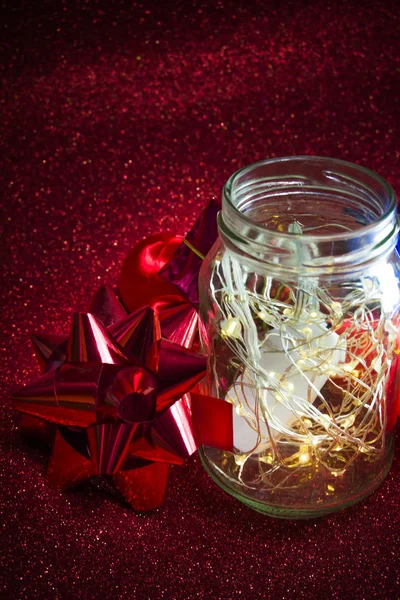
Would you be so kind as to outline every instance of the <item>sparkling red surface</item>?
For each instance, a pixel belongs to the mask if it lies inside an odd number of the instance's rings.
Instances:
[[[9,398],[10,390],[38,373],[28,335],[36,330],[64,330],[72,309],[82,309],[98,284],[116,282],[122,259],[134,243],[160,230],[184,234],[208,200],[219,195],[224,181],[239,167],[266,157],[306,153],[331,156],[358,162],[377,171],[400,190],[399,137],[399,3],[372,1],[273,1],[114,2],[50,0],[39,2],[9,2],[0,17],[2,47],[0,107],[1,112],[2,282],[0,299],[2,320],[1,486],[0,596],[5,598],[84,599],[289,599],[397,599],[400,594],[399,567],[400,480],[399,449],[390,474],[378,491],[358,506],[325,519],[306,522],[276,521],[250,511],[213,485],[195,457],[174,470],[166,506],[149,515],[135,514],[101,482],[94,481],[64,494],[47,487],[44,476],[48,452],[21,440]]]

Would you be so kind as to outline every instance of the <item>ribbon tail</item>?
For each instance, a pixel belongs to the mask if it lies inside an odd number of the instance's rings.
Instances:
[[[190,393],[190,400],[194,432],[199,446],[205,445],[229,451],[233,451],[233,417],[232,413],[233,405],[226,401],[210,396]]]
[[[48,483],[53,487],[60,490],[65,490],[96,474],[95,473],[91,460],[83,456],[73,448],[57,430],[52,453],[48,466],[46,476]]]
[[[141,512],[153,510],[161,506],[165,501],[168,483],[170,469],[170,465],[166,463],[156,462],[144,466],[135,468],[127,471],[120,471],[113,475],[113,482],[115,487],[134,510]]]

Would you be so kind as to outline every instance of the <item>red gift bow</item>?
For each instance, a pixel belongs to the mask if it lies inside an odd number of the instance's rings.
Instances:
[[[204,444],[228,450],[232,450],[232,405],[213,397],[187,393],[205,376],[206,358],[160,335],[163,326],[155,312],[148,307],[126,316],[114,294],[108,288],[102,288],[91,305],[92,313],[81,313],[74,315],[70,337],[42,335],[34,338],[36,350],[45,372],[42,376],[13,395],[15,406],[24,415],[58,425],[47,473],[48,482],[61,489],[66,489],[93,475],[106,475],[134,509],[144,511],[159,507],[165,500],[170,464],[180,464],[200,446]],[[171,337],[189,344],[187,331],[174,313],[164,325]],[[193,319],[185,312],[193,326]]]

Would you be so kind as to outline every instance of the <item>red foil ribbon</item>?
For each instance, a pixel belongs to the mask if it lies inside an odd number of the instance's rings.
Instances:
[[[135,245],[124,260],[118,284],[118,292],[125,307],[131,312],[148,305],[159,312],[186,302],[185,298],[170,282],[166,281],[157,274],[163,266],[169,262],[182,241],[183,237],[163,232],[151,236]]]
[[[199,301],[198,279],[199,273],[203,259],[212,247],[217,239],[218,235],[217,218],[218,213],[221,207],[219,203],[213,200],[208,203],[208,204],[195,223],[193,227],[179,246],[172,257],[159,271],[159,276],[177,288],[179,291],[193,306],[198,307]]]

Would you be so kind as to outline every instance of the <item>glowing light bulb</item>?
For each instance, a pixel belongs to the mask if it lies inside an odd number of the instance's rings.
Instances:
[[[311,458],[311,456],[309,450],[307,446],[303,446],[301,449],[298,460],[300,464],[304,465],[310,462]]]
[[[332,311],[337,315],[342,315],[342,308],[340,303],[335,301],[331,304]]]
[[[221,337],[231,337],[237,339],[241,336],[242,327],[239,319],[234,317],[229,317],[222,321],[220,325],[221,329]]]
[[[235,454],[234,458],[235,462],[238,466],[242,466],[245,462],[248,456],[249,455],[243,454]]]
[[[313,331],[311,327],[305,327],[301,329],[301,332],[307,340],[311,339],[313,332]]]
[[[268,454],[259,458],[260,461],[265,463],[271,465],[274,463],[274,458],[272,454],[268,453]]]

